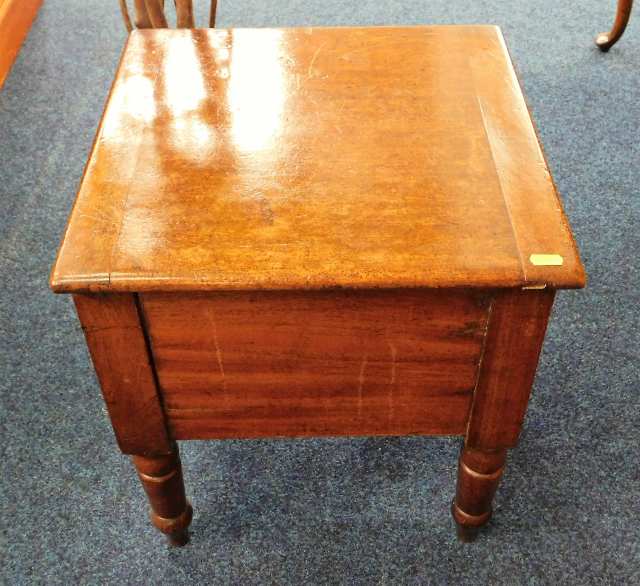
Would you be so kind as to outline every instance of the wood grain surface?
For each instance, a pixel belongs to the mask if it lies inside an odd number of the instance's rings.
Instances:
[[[220,293],[194,294],[142,294],[141,300],[169,427],[175,439],[331,435],[428,434],[462,434],[465,430],[475,383],[490,297],[478,291],[385,290],[381,291]]]
[[[134,296],[130,294],[96,295],[75,294],[74,301],[118,443],[122,452],[127,454],[148,455],[167,454],[172,450],[152,367]]]
[[[583,286],[585,276],[499,29],[490,26],[135,31],[129,39],[50,283],[55,291],[134,291],[431,287]],[[556,255],[563,263],[545,266],[533,264],[530,255]]]
[[[42,3],[42,0],[0,0],[0,90],[7,77]]]
[[[549,318],[555,295],[554,290],[505,290],[497,293],[492,303],[478,382],[474,397],[466,438],[467,445],[475,448],[486,449],[508,448],[516,445],[524,419]]]

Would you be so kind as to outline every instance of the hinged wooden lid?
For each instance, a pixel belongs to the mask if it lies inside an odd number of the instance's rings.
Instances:
[[[490,26],[454,26],[450,27],[169,30],[137,31],[130,36],[93,148],[51,280],[55,291],[150,290],[358,287],[581,287],[585,275],[500,32]]]

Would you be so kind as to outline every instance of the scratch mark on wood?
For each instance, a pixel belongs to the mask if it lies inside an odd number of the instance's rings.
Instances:
[[[81,325],[81,328],[85,333],[87,335],[105,331],[114,330],[140,330],[140,325],[123,325],[101,326],[87,326]]]
[[[365,354],[361,363],[360,368],[358,380],[358,417],[361,417],[363,399],[362,395],[363,387],[365,379],[365,371],[367,364],[368,360],[368,356]]]
[[[217,325],[214,319],[208,311],[206,314],[212,329],[213,339],[215,352],[218,366],[220,374],[222,378],[222,382],[223,390],[226,391],[227,389],[227,385],[226,378],[223,361],[222,354],[218,338]]]
[[[388,395],[388,418],[391,422],[394,416],[394,393],[396,380],[397,368],[397,349],[391,341],[387,340],[388,345],[391,353],[391,358],[392,362],[391,367],[391,374],[389,383],[390,387]]]
[[[323,48],[327,43],[328,42],[324,42],[315,51],[308,68],[306,79],[311,79],[311,78],[313,74],[313,67],[317,58],[319,54]]]
[[[87,218],[95,220],[98,222],[109,224],[116,227],[116,223],[114,220],[102,215],[96,214],[90,214],[85,212],[81,212],[78,216]]]
[[[387,341],[390,349],[392,361],[391,370],[391,376],[389,384],[394,385],[396,381],[397,359],[397,350],[395,346],[391,341]]]

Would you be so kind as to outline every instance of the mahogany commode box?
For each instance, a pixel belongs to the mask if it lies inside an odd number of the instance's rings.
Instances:
[[[509,449],[517,444],[555,291],[584,286],[584,272],[499,29],[488,26],[137,31],[129,37],[50,281],[55,292],[72,293],[120,448],[131,455],[151,503],[153,523],[176,543],[185,543],[192,512],[185,495],[176,442],[189,439],[367,435],[442,434],[464,436],[453,514],[462,538],[470,540],[491,515],[491,503]]]

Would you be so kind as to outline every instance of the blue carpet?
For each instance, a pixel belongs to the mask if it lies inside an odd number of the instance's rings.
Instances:
[[[146,502],[128,460],[117,451],[70,299],[50,294],[46,281],[125,37],[115,1],[47,0],[0,96],[0,288],[0,381],[2,445],[0,579],[5,584],[533,584],[640,584],[640,411],[639,407],[640,253],[640,6],[623,40],[605,56],[595,49],[591,39],[613,21],[614,0],[571,2],[540,0],[419,1],[243,0],[221,2],[219,26],[261,26],[454,23],[494,23],[502,26],[521,77],[591,280],[586,291],[559,294],[520,447],[512,451],[490,530],[471,546],[456,542],[448,509],[453,492],[459,440],[419,438],[183,443],[186,483],[196,511],[190,547],[169,550],[147,521]]]

